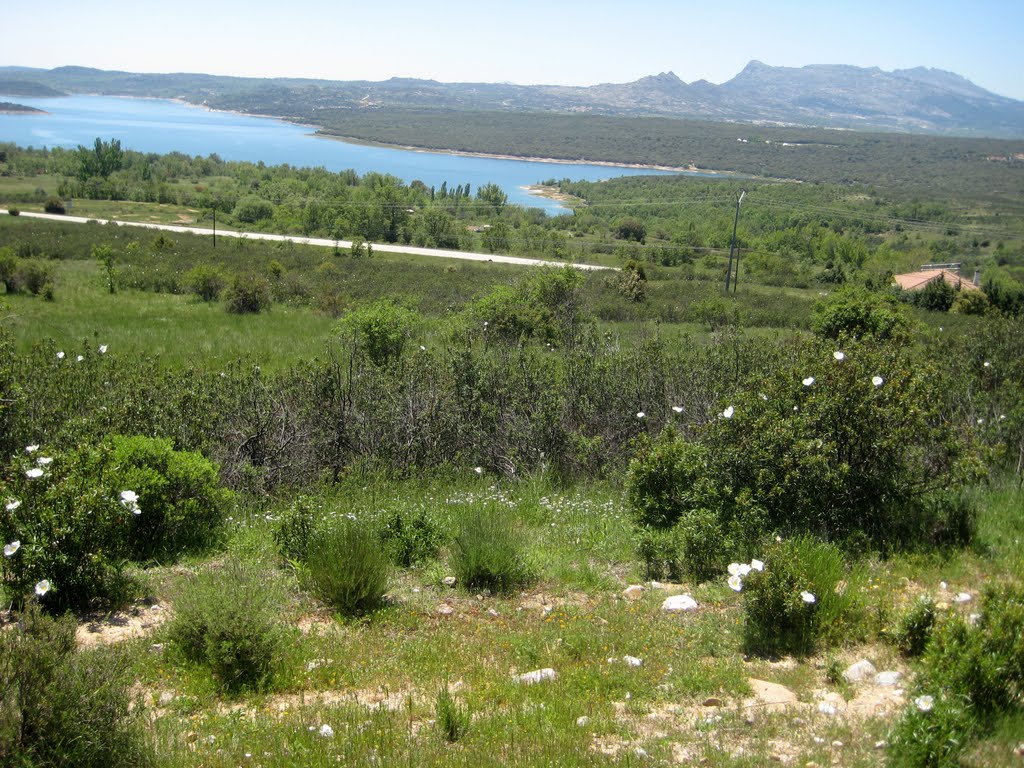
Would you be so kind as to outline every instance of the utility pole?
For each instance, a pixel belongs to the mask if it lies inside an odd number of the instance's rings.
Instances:
[[[732,238],[725,286],[726,293],[729,292],[733,269],[733,258],[736,247],[736,240],[738,221],[740,210],[740,205],[745,195],[745,190],[742,190],[736,201],[736,208]],[[738,253],[737,255],[737,281],[738,279]],[[735,282],[733,285],[733,292],[735,292]]]

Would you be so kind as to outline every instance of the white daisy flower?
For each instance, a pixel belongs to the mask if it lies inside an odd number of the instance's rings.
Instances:
[[[816,601],[816,596],[812,593],[806,590],[801,592],[800,596],[802,601],[806,604],[814,604]]]

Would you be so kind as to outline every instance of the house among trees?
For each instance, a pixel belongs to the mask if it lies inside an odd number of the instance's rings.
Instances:
[[[957,291],[963,289],[980,291],[981,289],[978,284],[978,273],[976,272],[973,280],[964,280],[959,273],[960,264],[926,264],[918,271],[896,275],[893,278],[896,285],[904,291],[921,291],[933,283],[944,282]]]

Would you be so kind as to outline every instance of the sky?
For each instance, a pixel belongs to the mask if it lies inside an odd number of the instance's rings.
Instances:
[[[733,78],[753,58],[774,66],[798,67],[813,64],[847,64],[888,70],[923,66],[952,71],[997,94],[1024,100],[1024,4],[1018,0],[933,1],[905,0],[726,2],[719,0],[519,0],[502,4],[463,0],[307,1],[177,0],[173,2],[52,0],[41,7],[21,2],[5,9],[0,64],[50,68],[67,64],[140,72],[186,72],[265,77],[308,77],[341,80],[382,80],[398,76],[458,82],[583,85],[628,81],[670,70],[688,83],[702,78],[717,84]]]

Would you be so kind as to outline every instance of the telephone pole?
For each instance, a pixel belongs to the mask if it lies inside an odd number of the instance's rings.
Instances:
[[[738,221],[741,203],[745,195],[745,190],[742,190],[736,201],[736,208],[734,222],[734,226],[730,250],[725,286],[726,293],[729,292],[733,269],[733,258],[736,247],[736,241]],[[738,281],[738,253],[737,258],[736,280]],[[733,292],[735,292],[735,281],[733,284]]]

